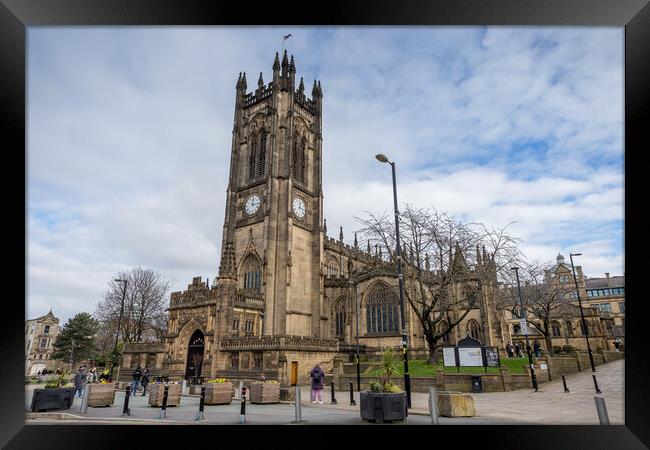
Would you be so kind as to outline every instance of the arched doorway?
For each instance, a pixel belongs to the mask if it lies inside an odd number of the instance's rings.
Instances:
[[[189,341],[187,361],[185,377],[187,379],[192,379],[190,378],[201,376],[201,371],[203,359],[205,342],[203,333],[199,330],[196,330],[193,334]]]

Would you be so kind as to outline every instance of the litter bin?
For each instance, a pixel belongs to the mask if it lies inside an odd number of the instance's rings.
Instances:
[[[472,387],[472,392],[475,393],[481,393],[483,392],[482,387],[482,383],[481,376],[473,376],[471,377]]]

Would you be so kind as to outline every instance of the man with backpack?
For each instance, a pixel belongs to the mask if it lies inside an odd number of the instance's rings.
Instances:
[[[325,374],[317,363],[314,368],[310,371],[311,383],[311,395],[312,403],[316,403],[316,401],[321,404],[323,403],[322,398],[323,382]]]
[[[131,395],[135,397],[142,375],[142,371],[139,365],[137,367],[133,374],[133,380],[131,388]]]

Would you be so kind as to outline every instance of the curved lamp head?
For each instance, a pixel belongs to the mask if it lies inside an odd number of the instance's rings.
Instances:
[[[389,162],[388,158],[383,154],[377,154],[375,157],[377,160],[383,163],[385,163]]]
[[[582,256],[582,254],[580,253],[574,253],[576,254],[571,253],[570,256]]]

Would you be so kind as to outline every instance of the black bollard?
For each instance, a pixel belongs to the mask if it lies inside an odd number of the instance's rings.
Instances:
[[[356,406],[356,402],[354,398],[353,389],[353,384],[354,383],[350,382],[350,406]]]
[[[244,424],[245,422],[245,418],[246,398],[246,388],[242,386],[242,390],[241,397],[242,397],[240,413],[240,424]]]
[[[126,416],[128,415],[130,416],[129,402],[130,396],[130,389],[131,389],[130,385],[127,385],[126,388],[125,394],[125,398],[122,416]]]
[[[593,374],[592,377],[594,382],[595,390],[597,394],[602,394],[601,390],[599,388],[596,378],[595,374]]]
[[[561,376],[562,378],[564,388],[564,392],[567,393],[569,393],[570,392],[566,384],[565,375],[562,374]]]
[[[168,395],[169,386],[165,384],[164,388],[163,399],[161,409],[160,417],[161,419],[166,417],[166,411]]]
[[[335,390],[334,392],[335,385],[334,381],[331,381],[331,404],[337,404],[337,402],[335,398]]]
[[[202,385],[201,389],[200,402],[199,407],[199,411],[195,419],[195,420],[200,421],[204,420],[204,403],[206,391],[206,387]]]

